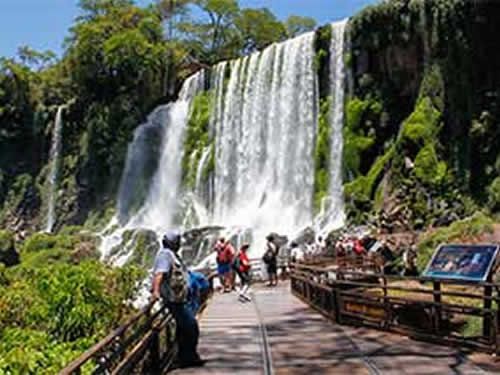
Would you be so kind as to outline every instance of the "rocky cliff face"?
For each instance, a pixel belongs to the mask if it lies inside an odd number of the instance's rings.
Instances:
[[[500,118],[498,107],[500,54],[494,47],[495,38],[492,27],[500,17],[500,5],[490,1],[478,2],[457,0],[403,1],[393,0],[365,9],[350,21],[350,34],[351,52],[346,56],[351,68],[350,96],[346,104],[347,116],[345,131],[347,146],[344,151],[346,190],[350,217],[354,222],[368,219],[367,211],[376,212],[374,221],[401,219],[406,229],[449,221],[472,212],[476,206],[487,206],[496,211],[498,176],[498,128],[494,125]]]

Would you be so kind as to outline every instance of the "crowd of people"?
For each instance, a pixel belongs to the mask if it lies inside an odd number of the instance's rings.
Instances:
[[[241,246],[239,250],[236,250],[231,243],[224,237],[220,237],[215,244],[214,250],[216,254],[217,272],[221,280],[222,288],[222,293],[229,293],[236,289],[238,294],[240,301],[245,302],[251,301],[250,291],[251,275],[251,268],[252,266],[247,254],[250,244],[246,243]],[[262,260],[266,267],[266,272],[269,278],[267,286],[276,286],[278,283],[278,260],[277,262],[279,248],[272,235],[266,237],[267,241],[266,248]],[[239,280],[239,290],[237,290],[237,283],[236,276]]]
[[[169,232],[163,237],[162,247],[158,252],[154,261],[152,289],[152,302],[160,300],[166,305],[176,321],[177,327],[176,333],[179,347],[178,356],[178,366],[183,367],[202,366],[204,362],[197,353],[199,330],[195,316],[200,304],[200,295],[203,291],[209,289],[209,283],[203,275],[189,270],[179,255],[181,237],[179,233]],[[378,253],[388,259],[386,267],[392,267],[391,263],[395,259],[384,241],[380,241],[370,236],[352,236],[342,235],[338,237],[336,241],[326,241],[322,236],[318,236],[313,243],[292,241],[286,248],[273,234],[266,236],[267,243],[262,260],[268,276],[267,286],[276,286],[278,282],[278,258],[281,244],[291,262],[300,262],[307,261],[309,257],[325,255],[363,257]],[[217,272],[221,280],[222,289],[223,293],[237,292],[239,301],[243,303],[251,301],[250,292],[252,265],[248,255],[250,243],[244,243],[239,249],[235,249],[231,242],[224,237],[220,237],[216,242],[214,248],[217,265]],[[412,247],[403,254],[403,261],[413,266],[404,268],[416,270],[414,254],[416,250]],[[235,282],[238,276],[239,283]]]

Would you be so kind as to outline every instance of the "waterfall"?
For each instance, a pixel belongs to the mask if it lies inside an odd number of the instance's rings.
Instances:
[[[177,101],[158,107],[137,130],[129,147],[117,203],[118,213],[108,228],[112,233],[104,236],[101,248],[105,258],[108,250],[118,245],[125,230],[143,228],[159,233],[174,226],[188,228],[195,226],[223,226],[229,235],[255,239],[250,250],[253,257],[262,252],[265,235],[271,232],[292,236],[302,229],[313,224],[314,166],[314,150],[317,135],[319,98],[314,44],[315,34],[311,32],[284,42],[273,44],[260,52],[217,65],[211,70],[210,85],[214,100],[209,122],[210,146],[189,156],[192,164],[199,158],[198,164],[189,169],[197,174],[193,191],[182,191],[180,184],[185,132],[192,100],[196,94],[205,89],[205,74],[203,70],[185,81]],[[330,108],[331,124],[330,203],[317,229],[337,227],[344,222],[342,178],[344,83],[345,76],[343,57],[346,20],[332,25],[330,76],[332,102]],[[203,174],[213,154],[215,158],[215,169],[209,181],[205,181]],[[118,222],[119,229],[109,229]]]
[[[331,123],[331,150],[330,173],[330,196],[331,202],[328,216],[329,226],[334,226],[338,227],[343,225],[345,219],[344,212],[343,185],[343,134],[344,112],[344,87],[345,77],[344,54],[344,36],[347,20],[332,24],[332,36],[330,50],[330,89],[332,100],[330,109]]]
[[[45,232],[51,233],[55,222],[55,198],[59,174],[60,156],[62,145],[62,128],[63,126],[62,113],[65,107],[62,105],[58,107],[52,134],[52,142],[50,152],[50,160],[51,166],[49,180],[48,209]]]
[[[162,105],[155,109],[148,117],[146,122],[135,129],[133,141],[128,146],[125,168],[122,174],[118,196],[117,205],[117,213],[120,224],[126,224],[132,214],[143,204],[149,189],[153,173],[158,169],[158,155],[160,151],[163,127],[169,120],[170,112],[170,105]]]
[[[152,230],[156,232],[163,231],[173,226],[179,207],[179,193],[181,177],[181,162],[183,151],[185,131],[191,102],[195,95],[205,88],[205,74],[203,70],[188,78],[183,84],[177,101],[159,107],[148,117],[148,121],[136,130],[134,139],[128,148],[126,163],[120,186],[117,205],[119,228],[110,233],[105,233],[102,240],[101,249],[103,258],[122,241],[122,235],[125,231],[142,228]],[[130,212],[137,202],[133,199],[138,195],[146,180],[143,175],[145,167],[156,157],[156,166],[149,184],[142,204],[136,212]],[[156,137],[159,143],[158,152],[152,151],[150,141]],[[110,228],[114,229],[116,218],[110,224]]]
[[[196,177],[195,192],[198,197],[203,198],[204,194],[202,182],[203,182],[203,174],[209,160],[212,151],[212,147],[207,147],[203,152],[203,153],[199,162],[197,169]]]
[[[223,109],[215,124],[216,140],[215,213],[214,222],[221,225],[248,227],[265,232],[273,231],[289,233],[311,222],[314,177],[313,152],[317,118],[317,77],[313,66],[314,54],[314,32],[284,42],[273,45],[261,52],[231,62],[231,73],[224,100]]]

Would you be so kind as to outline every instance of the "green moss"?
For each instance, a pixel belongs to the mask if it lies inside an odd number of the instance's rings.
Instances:
[[[377,159],[366,176],[360,176],[353,181],[344,185],[344,192],[346,196],[352,199],[357,200],[367,201],[372,199],[378,184],[383,176],[382,173],[394,155],[395,147],[393,146],[382,156]]]
[[[423,270],[431,258],[434,251],[441,243],[461,242],[466,241],[474,238],[484,233],[493,233],[493,220],[482,213],[478,213],[470,217],[460,221],[455,222],[449,226],[438,229],[428,234],[420,240],[418,245],[417,262],[419,270]]]
[[[418,147],[421,147],[428,143],[431,143],[435,141],[440,130],[439,123],[441,117],[441,113],[433,107],[431,99],[427,97],[419,101],[414,111],[404,123],[401,134],[403,145],[414,145]]]
[[[345,111],[346,115],[346,123],[343,130],[344,134],[344,142],[343,155],[345,176],[359,176],[363,155],[375,145],[376,139],[374,135],[374,130],[370,124],[373,124],[373,119],[379,118],[382,112],[382,107],[381,103],[373,99],[365,100],[361,100],[356,97],[347,102]]]
[[[185,187],[189,189],[193,188],[196,182],[196,170],[204,149],[209,146],[210,142],[209,127],[210,118],[213,107],[213,94],[210,92],[204,92],[197,95],[194,99],[192,108],[187,126],[187,132],[184,147],[184,153],[182,163],[182,182]]]
[[[324,197],[328,195],[330,183],[329,175],[331,152],[331,132],[330,107],[332,98],[328,97],[327,99],[321,100],[319,117],[318,132],[314,153],[315,173],[314,207],[314,209],[317,213],[321,207],[321,203]]]
[[[440,66],[438,64],[434,64],[427,70],[422,81],[420,89],[418,103],[426,98],[430,98],[434,107],[440,112],[444,112],[445,100],[445,95],[444,82]]]
[[[415,173],[418,178],[423,182],[429,184],[433,182],[436,177],[440,172],[438,168],[439,163],[433,144],[428,144],[420,150],[415,160],[414,167]]]

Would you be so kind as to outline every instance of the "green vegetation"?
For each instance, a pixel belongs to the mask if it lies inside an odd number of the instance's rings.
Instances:
[[[109,329],[127,317],[132,310],[124,301],[129,301],[136,292],[140,280],[144,277],[144,272],[132,267],[113,269],[99,263],[96,259],[95,240],[93,236],[81,231],[81,227],[67,227],[56,236],[40,233],[32,235],[19,245],[22,260],[20,264],[0,271],[0,373],[51,374],[55,373],[98,340],[108,333]],[[3,231],[1,235],[2,240],[12,241],[11,237]]]
[[[455,222],[447,227],[443,227],[431,232],[421,239],[418,245],[418,250],[417,265],[419,270],[423,270],[427,264],[436,248],[443,243],[457,243],[470,241],[482,234],[487,233],[491,233],[493,230],[493,220],[482,213],[478,213],[463,220]]]
[[[210,144],[209,126],[211,113],[213,108],[213,94],[210,92],[204,92],[199,94],[194,98],[193,105],[187,126],[187,132],[184,147],[184,152],[182,164],[182,177],[183,185],[189,189],[193,189],[196,182],[196,174],[198,165],[203,153]]]
[[[331,125],[330,116],[331,96],[326,99],[323,99],[320,104],[319,125],[314,154],[315,172],[314,207],[316,212],[320,211],[322,201],[329,193],[330,182],[329,175],[331,152]]]
[[[424,228],[429,224],[438,225],[467,216],[473,207],[488,207],[493,214],[499,210],[496,194],[500,170],[496,168],[500,132],[496,124],[500,116],[500,109],[496,103],[499,93],[500,77],[489,68],[493,61],[500,62],[500,52],[491,54],[488,46],[493,44],[491,16],[498,15],[498,9],[488,2],[480,4],[462,0],[440,0],[416,1],[390,0],[364,9],[350,20],[348,30],[351,49],[346,55],[352,75],[352,93],[346,105],[345,143],[344,156],[347,203],[349,216],[357,219],[379,214],[386,206],[404,208],[406,228]],[[480,16],[484,22],[471,24],[470,20]],[[384,174],[377,173],[383,163]],[[366,179],[369,173],[375,179]]]
[[[43,227],[47,204],[48,158],[52,129],[58,106],[65,104],[62,154],[56,229],[67,223],[89,223],[93,228],[102,224],[95,221],[108,215],[104,212],[116,196],[128,146],[136,128],[157,105],[175,99],[182,81],[197,70],[224,59],[231,59],[248,54],[301,32],[312,30],[316,25],[312,19],[292,15],[283,23],[267,8],[242,8],[237,0],[186,0],[178,1],[158,0],[143,8],[131,0],[81,0],[79,14],[67,35],[64,52],[59,60],[51,51],[37,51],[22,45],[17,56],[12,58],[0,58],[0,168],[0,224],[10,225],[22,216],[22,229],[30,231]],[[142,203],[149,178],[139,179],[131,210]],[[208,97],[197,100],[194,120],[200,126],[204,119],[199,118],[209,105]],[[155,162],[148,162],[144,175],[151,175],[156,168]],[[151,153],[159,147],[152,140]],[[185,176],[185,182],[192,182],[192,177]],[[196,147],[189,141],[188,147]]]

